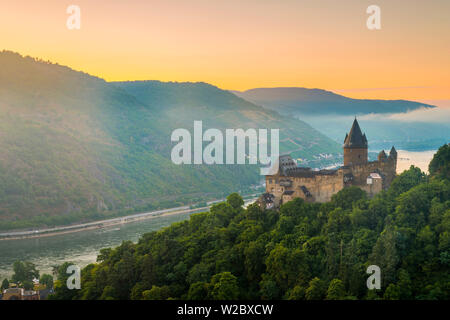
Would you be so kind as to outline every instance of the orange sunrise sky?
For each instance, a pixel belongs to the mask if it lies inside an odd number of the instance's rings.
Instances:
[[[450,99],[450,0],[417,1],[413,0],[341,0],[277,0],[231,0],[225,1],[175,0],[155,1],[133,0],[16,0],[12,1],[0,0],[0,49],[9,50],[55,62],[110,80],[204,81],[225,89],[244,90],[257,87],[294,86],[325,89],[356,98],[404,99],[429,101]],[[373,4],[381,6],[381,30],[370,30],[366,27],[367,7]],[[81,7],[81,30],[70,30],[66,27],[67,7],[73,4]]]

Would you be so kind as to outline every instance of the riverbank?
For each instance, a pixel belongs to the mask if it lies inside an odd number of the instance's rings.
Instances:
[[[60,265],[65,262],[70,262],[79,266],[82,268],[91,263],[95,262],[101,249],[106,248],[113,248],[118,246],[124,241],[137,242],[145,234],[151,232],[160,230],[175,223],[187,220],[193,214],[206,211],[205,209],[188,213],[157,215],[150,218],[104,228],[85,230],[64,234],[32,238],[27,238],[9,241],[0,241],[0,279],[9,278],[13,275],[13,263],[18,260],[32,262],[41,273],[46,273],[51,274],[52,270],[55,265]]]
[[[397,174],[401,173],[405,170],[409,169],[411,165],[420,168],[423,172],[428,173],[428,168],[429,164],[437,150],[415,151],[397,150],[398,154],[397,167]]]
[[[191,208],[188,206],[179,207],[143,213],[135,214],[123,217],[116,218],[68,226],[64,226],[26,231],[10,232],[0,233],[0,241],[16,240],[38,238],[49,237],[66,234],[91,230],[108,228],[114,226],[153,218],[157,217],[173,215],[205,210],[206,212],[213,204],[225,201],[222,199],[208,202],[207,206],[198,208]],[[245,206],[257,199],[253,198],[245,201]]]
[[[208,211],[209,207],[203,207],[205,208],[189,209],[176,211],[163,213],[148,213],[148,215],[137,217],[129,217],[121,218],[116,221],[101,220],[103,221],[96,222],[91,225],[87,226],[80,225],[70,226],[70,229],[64,231],[64,227],[55,231],[42,230],[30,231],[30,233],[22,235],[11,235],[5,236],[0,233],[0,241],[15,240],[49,237],[66,234],[85,231],[98,229],[102,229],[118,225],[121,225],[132,222],[149,219],[162,216],[166,216],[176,214],[187,213],[204,209]]]

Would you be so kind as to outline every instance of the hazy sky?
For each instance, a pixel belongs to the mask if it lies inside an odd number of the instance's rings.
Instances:
[[[166,81],[204,81],[226,89],[243,90],[256,87],[297,86],[334,90],[351,97],[445,100],[450,98],[450,1],[446,0],[370,0],[225,0],[166,0],[162,1],[140,0],[10,0],[0,0],[0,49],[6,49],[60,63],[109,80],[137,80],[152,79]],[[366,28],[367,7],[373,3],[381,7],[381,30],[370,31]],[[81,30],[67,30],[67,7],[73,3],[81,8]]]

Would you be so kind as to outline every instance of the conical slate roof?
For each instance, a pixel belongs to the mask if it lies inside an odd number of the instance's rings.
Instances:
[[[346,136],[344,143],[344,148],[367,148],[368,146],[367,140],[366,136],[362,132],[356,118],[355,119],[352,126],[352,127],[350,131]]]
[[[386,159],[387,157],[387,156],[384,150],[383,150],[379,153],[378,158]]]

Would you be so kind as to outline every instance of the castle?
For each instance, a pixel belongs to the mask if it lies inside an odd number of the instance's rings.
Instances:
[[[298,167],[293,159],[288,155],[279,156],[278,169],[277,174],[265,176],[266,192],[259,198],[259,203],[266,208],[275,208],[295,198],[301,198],[308,202],[328,202],[333,195],[348,186],[356,186],[367,192],[368,196],[372,197],[383,189],[387,189],[396,175],[397,153],[393,146],[388,157],[383,149],[378,155],[377,161],[368,162],[368,144],[366,136],[362,132],[356,118],[350,131],[346,136],[343,144],[344,158],[344,166],[334,170],[314,170],[310,168]]]

